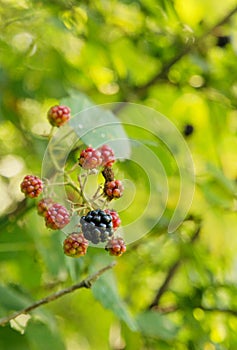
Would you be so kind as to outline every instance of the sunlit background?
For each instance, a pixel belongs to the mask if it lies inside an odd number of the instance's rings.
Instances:
[[[162,161],[169,183],[169,197],[164,215],[148,235],[128,246],[126,254],[119,258],[117,266],[98,280],[91,291],[82,290],[69,295],[5,326],[0,328],[0,348],[8,350],[88,350],[123,349],[228,350],[237,348],[237,262],[236,258],[237,246],[236,230],[237,226],[237,186],[237,9],[235,0],[216,1],[210,0],[79,1],[74,0],[34,1],[0,0],[0,240],[0,318],[66,286],[74,283],[113,260],[99,249],[91,249],[84,258],[72,259],[63,255],[62,247],[63,233],[48,230],[34,209],[34,201],[25,201],[19,185],[26,173],[41,176],[41,165],[48,142],[46,136],[51,130],[46,116],[49,108],[66,98],[70,101],[77,99],[78,112],[89,105],[119,102],[131,102],[153,108],[167,117],[178,129],[186,141],[192,154],[196,175],[196,189],[191,209],[184,223],[173,234],[166,231],[177,202],[180,180],[177,170],[163,152],[148,145]],[[149,189],[139,183],[139,176],[134,175],[134,183],[140,191],[137,205],[140,209]],[[122,213],[125,222],[129,222],[133,214],[129,210]],[[161,295],[154,308],[152,302],[159,289]],[[134,133],[133,137],[139,139],[141,135]]]

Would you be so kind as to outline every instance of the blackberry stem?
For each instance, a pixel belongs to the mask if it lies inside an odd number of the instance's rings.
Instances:
[[[54,128],[54,126],[52,126],[48,135],[48,136],[49,142],[53,136]]]
[[[67,173],[69,174],[73,172],[73,171],[79,167],[79,166],[77,163],[71,167],[72,168],[68,170]]]
[[[103,186],[99,185],[95,193],[92,198],[93,200],[94,201],[101,197],[102,195],[103,197],[103,193],[98,193],[101,191],[102,187]]]
[[[26,314],[36,309],[42,305],[48,304],[49,303],[60,298],[65,295],[71,293],[76,290],[78,289],[85,288],[91,288],[91,287],[101,275],[112,268],[116,265],[116,262],[112,262],[112,263],[102,268],[89,276],[80,282],[69,287],[65,288],[47,296],[20,310],[0,319],[0,325],[4,325],[8,323],[10,321],[23,314]]]
[[[78,180],[80,187],[80,188],[79,192],[82,198],[84,203],[82,204],[87,204],[91,211],[92,209],[93,211],[93,207],[92,207],[90,202],[88,198],[86,196],[84,192],[84,188],[86,184],[87,179],[87,175],[85,178],[84,182],[82,183],[80,175],[78,176]]]

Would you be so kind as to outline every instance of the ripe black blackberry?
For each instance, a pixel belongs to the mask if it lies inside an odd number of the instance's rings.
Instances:
[[[112,236],[113,232],[113,227],[112,216],[104,211],[100,209],[95,210],[91,211],[85,216],[82,216],[80,220],[81,228],[85,238],[91,242],[95,244],[97,244],[101,242],[105,242]]]

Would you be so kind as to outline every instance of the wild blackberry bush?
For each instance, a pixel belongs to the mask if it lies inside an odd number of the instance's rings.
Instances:
[[[122,223],[118,213],[114,210],[108,207],[111,201],[122,196],[124,189],[122,182],[114,177],[113,166],[116,160],[114,150],[109,146],[105,144],[98,148],[94,148],[90,145],[80,150],[78,157],[78,161],[71,165],[70,169],[65,170],[64,174],[65,182],[58,184],[49,179],[43,182],[40,178],[34,175],[26,175],[20,185],[21,191],[29,198],[35,198],[42,194],[44,195],[36,204],[37,213],[44,218],[45,226],[52,230],[61,230],[69,224],[72,215],[77,216],[77,223],[73,232],[67,235],[63,243],[63,249],[66,256],[73,257],[81,257],[85,255],[90,244],[101,246],[112,255],[117,256],[121,256],[126,250],[125,241],[114,233]],[[48,112],[47,117],[50,123],[54,127],[60,127],[66,123],[70,118],[70,107],[57,105],[52,107]],[[89,176],[101,173],[105,181],[94,190],[94,194],[89,196],[86,190],[88,184]],[[66,206],[56,200],[52,185],[64,185],[67,194],[70,189],[70,194],[65,202]],[[52,135],[53,127],[49,137],[49,139]]]

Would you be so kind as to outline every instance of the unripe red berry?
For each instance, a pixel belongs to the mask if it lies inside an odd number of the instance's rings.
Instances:
[[[44,198],[40,200],[37,205],[37,211],[39,215],[44,216],[45,216],[45,215],[47,211],[54,203],[53,199],[51,198]]]
[[[38,197],[41,193],[43,189],[43,184],[41,180],[41,179],[36,176],[30,175],[26,175],[28,176],[25,176],[20,186],[21,187],[21,191],[25,194],[26,197],[34,198]]]
[[[110,215],[111,215],[112,219],[112,221],[114,232],[121,224],[121,220],[118,213],[114,210],[106,209],[105,212]]]
[[[125,251],[126,253],[126,247],[125,243],[123,239],[118,237],[119,238],[114,238],[110,239],[105,248],[105,250],[109,251],[110,255],[119,256],[121,256]]]
[[[49,111],[48,112],[47,116],[50,123],[53,126],[59,127],[65,124],[70,118],[70,112],[71,112],[69,107],[65,106],[56,105],[56,106],[51,107]]]
[[[72,257],[80,257],[85,255],[89,244],[82,233],[72,232],[74,233],[69,234],[65,240],[64,241],[63,246],[65,255]]]
[[[52,229],[55,230],[61,229],[67,225],[70,221],[70,217],[69,213],[66,208],[58,203],[55,203],[47,210],[44,216],[45,218],[45,223],[47,227]]]
[[[79,164],[82,168],[87,169],[94,169],[100,166],[102,162],[101,153],[100,151],[95,149],[91,147],[88,147],[80,153]]]
[[[111,167],[112,165],[115,161],[115,157],[114,152],[111,147],[110,147],[107,145],[103,145],[97,149],[101,152],[102,164],[101,164],[102,166]]]
[[[124,188],[121,181],[119,180],[112,180],[114,181],[109,181],[105,183],[104,188],[104,193],[106,197],[110,200],[114,199],[119,198],[123,195],[123,192]]]

